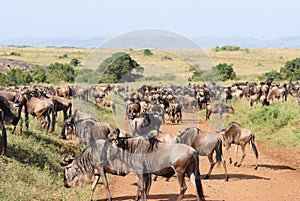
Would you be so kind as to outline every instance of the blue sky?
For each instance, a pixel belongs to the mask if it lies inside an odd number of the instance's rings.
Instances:
[[[175,32],[188,37],[202,36],[241,37],[252,37],[262,39],[271,39],[280,37],[295,36],[300,36],[300,14],[299,10],[300,6],[300,1],[296,0],[185,0],[81,0],[53,0],[49,1],[37,0],[7,0],[0,3],[1,10],[0,15],[1,22],[0,37],[0,41],[16,38],[35,37],[55,38],[64,37],[79,37],[84,38],[113,36],[136,30],[145,29],[160,29]]]

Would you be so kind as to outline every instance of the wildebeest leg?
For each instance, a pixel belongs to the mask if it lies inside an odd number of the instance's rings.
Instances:
[[[235,145],[235,161],[234,166],[238,166],[237,160],[238,156],[238,145]]]
[[[113,200],[112,199],[110,192],[109,187],[107,180],[106,173],[105,175],[104,167],[103,167],[98,170],[100,175],[102,179],[102,181],[104,185],[107,195],[108,198],[106,199],[109,201]],[[98,181],[99,180],[99,175],[95,175],[95,178],[92,188],[92,193],[90,199],[91,201],[92,199],[92,197]],[[97,180],[96,177],[97,177],[98,177]]]
[[[184,176],[185,176],[184,174],[176,172],[177,177],[180,187],[180,192],[177,198],[177,201],[183,200],[182,199],[182,198],[184,194],[187,189],[187,187]]]
[[[210,152],[212,153],[208,154],[208,158],[210,163],[210,168],[207,174],[204,178],[204,179],[208,179],[210,177],[213,167],[215,166],[216,162],[213,161],[213,152]]]
[[[46,133],[47,135],[50,127],[50,118],[49,114],[46,114]]]
[[[3,123],[2,124],[2,135],[1,144],[0,155],[5,155],[6,157],[7,153],[7,136],[6,129]]]
[[[226,150],[229,158],[229,163],[231,164],[232,163],[232,159],[230,154],[229,149],[231,146],[231,144],[227,144],[226,146]]]
[[[96,187],[99,179],[101,177],[99,175],[95,175],[95,178],[93,183],[92,186],[90,198],[90,201],[92,201],[93,195]]]
[[[245,149],[245,145],[241,145],[242,150],[243,154],[239,164],[236,165],[239,167],[240,167],[244,158],[245,158],[246,154]]]
[[[134,200],[138,201],[139,200],[139,196],[141,193],[141,199],[142,201],[146,201],[148,191],[150,190],[151,182],[151,175],[150,173],[150,177],[149,179],[149,174],[139,174],[137,175],[138,179],[138,186],[137,190],[136,199]]]
[[[67,114],[67,110],[63,110],[63,113],[64,121],[68,118]]]
[[[225,175],[225,181],[228,181],[229,179],[228,172],[227,171],[226,162],[223,157],[222,155],[222,165],[224,169]]]

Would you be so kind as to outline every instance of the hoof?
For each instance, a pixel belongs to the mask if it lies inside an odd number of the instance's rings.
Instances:
[[[236,162],[235,161],[234,166],[238,166],[238,163]]]
[[[210,178],[209,177],[209,175],[207,175],[203,178],[206,179]]]
[[[227,176],[226,175],[225,182],[228,182],[229,181],[229,177]]]
[[[257,166],[253,169],[257,170],[258,168],[258,166]]]
[[[232,164],[232,160],[233,159],[229,158],[229,163]]]

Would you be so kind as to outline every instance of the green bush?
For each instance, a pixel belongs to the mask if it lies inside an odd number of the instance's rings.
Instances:
[[[285,108],[281,103],[276,103],[268,107],[264,107],[259,110],[253,112],[249,114],[249,117],[252,122],[257,125],[262,125],[268,123],[272,123],[267,126],[271,126],[272,130],[280,129],[287,125],[290,121],[294,119],[294,117],[298,114],[294,111],[290,111]]]
[[[297,58],[286,62],[285,66],[280,69],[280,73],[282,74],[282,78],[286,80],[293,81],[300,80],[300,58]]]
[[[276,80],[282,80],[282,76],[281,73],[278,72],[274,70],[271,71],[266,73],[264,73],[263,78],[274,78]]]
[[[61,79],[66,82],[68,82],[73,83],[77,74],[75,70],[71,65],[67,64],[55,63],[51,63],[48,67],[49,72],[47,80],[52,83],[56,83],[61,81]]]
[[[13,51],[13,52],[10,53],[9,56],[21,56],[21,54]]]
[[[75,58],[73,58],[70,63],[71,65],[75,66],[79,66],[81,62],[80,61],[79,59]]]
[[[143,54],[144,52],[144,56],[152,56],[153,54],[151,50],[149,49],[144,49]]]
[[[172,60],[170,61],[174,60],[170,57],[168,56],[163,56],[162,59],[163,60]]]
[[[238,51],[242,50],[240,47],[236,46],[221,46],[223,47],[216,46],[216,48],[214,49],[216,52],[223,51]]]
[[[46,82],[47,77],[46,72],[44,69],[39,66],[36,66],[33,71],[32,74],[33,80],[38,83],[41,83]]]

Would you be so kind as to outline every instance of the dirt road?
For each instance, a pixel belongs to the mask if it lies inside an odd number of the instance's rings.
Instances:
[[[206,200],[217,201],[223,200],[230,201],[244,200],[251,201],[267,201],[300,200],[300,169],[295,168],[295,161],[299,161],[300,157],[297,153],[281,149],[277,149],[265,150],[262,145],[258,144],[257,146],[259,154],[259,166],[258,170],[254,170],[255,157],[248,145],[246,149],[247,153],[242,167],[236,167],[227,163],[228,172],[230,177],[228,182],[224,182],[224,171],[221,165],[213,170],[211,178],[207,180],[202,179],[202,183]],[[114,200],[134,200],[137,188],[134,184],[137,178],[133,175],[128,175],[124,177],[113,176],[110,182],[110,187]],[[179,186],[176,177],[172,177],[168,183],[163,178],[159,178],[158,181],[152,183],[149,200],[158,200],[162,201],[175,200],[179,191]],[[203,121],[199,120],[197,113],[184,113],[184,121],[182,125],[164,125],[163,132],[177,134],[182,127],[197,126],[204,130],[211,128],[209,124]],[[188,187],[183,200],[196,200],[195,190],[190,181],[186,179]],[[200,163],[200,169],[202,177],[207,173],[209,166],[208,158],[201,158]],[[224,154],[226,160],[229,161],[226,152]],[[232,155],[234,151],[234,147],[232,147]],[[105,193],[103,198],[106,198]]]

